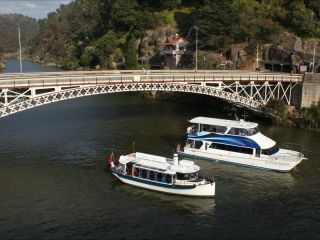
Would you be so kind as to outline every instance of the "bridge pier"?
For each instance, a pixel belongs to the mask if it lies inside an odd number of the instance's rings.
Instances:
[[[297,101],[301,100],[300,101],[299,107],[301,108],[305,107],[309,107],[313,104],[318,104],[320,101],[320,74],[306,73],[304,76],[304,80],[299,90],[300,90],[300,99]]]

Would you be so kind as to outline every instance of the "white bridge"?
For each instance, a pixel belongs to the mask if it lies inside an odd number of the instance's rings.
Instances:
[[[292,74],[282,74],[241,71],[149,71],[138,71],[90,71],[35,73],[13,74],[0,74],[0,118],[15,113],[46,104],[79,97],[101,94],[141,91],[152,91],[181,92],[207,95],[223,99],[234,104],[243,106],[258,111],[262,109],[270,99],[283,99],[289,106],[291,102],[292,89],[303,80],[302,75]]]

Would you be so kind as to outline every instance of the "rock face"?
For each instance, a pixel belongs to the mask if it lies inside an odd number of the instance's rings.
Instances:
[[[312,67],[314,48],[316,45],[315,58],[315,69],[320,70],[320,39],[310,39],[304,40],[292,34],[287,32],[283,32],[272,42],[259,45],[259,60],[267,62],[274,62],[280,64],[280,62],[295,66],[298,70],[299,65],[307,65],[308,67]],[[251,45],[248,43],[242,43],[238,44],[233,44],[230,49],[227,53],[227,57],[233,62],[236,69],[240,69],[253,70],[257,67],[256,64],[256,46]]]
[[[139,63],[144,64],[148,64],[148,63],[152,66],[158,67],[162,67],[164,62],[164,59],[160,55],[160,51],[164,48],[167,38],[175,36],[178,32],[179,31],[177,28],[173,27],[163,27],[153,30],[147,30],[140,39],[137,40],[137,47],[138,59]]]

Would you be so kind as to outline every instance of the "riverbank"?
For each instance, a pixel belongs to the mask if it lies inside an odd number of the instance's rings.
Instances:
[[[270,119],[274,125],[283,126],[296,127],[301,129],[313,131],[320,132],[319,126],[320,118],[320,104],[313,104],[309,107],[303,107],[299,110],[295,109],[295,107],[285,105],[282,100],[271,100],[267,105],[264,111],[265,117]]]
[[[4,60],[0,60],[0,69],[2,69],[6,68],[6,65]]]

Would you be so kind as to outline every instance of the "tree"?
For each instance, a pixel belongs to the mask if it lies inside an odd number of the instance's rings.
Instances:
[[[96,45],[95,43],[96,49],[95,53],[99,60],[101,65],[104,67],[105,69],[110,62],[110,57],[115,50],[118,46],[118,41],[119,41],[115,33],[111,30],[110,29],[107,33],[97,40]]]
[[[306,8],[306,5],[302,2],[298,0],[297,0],[290,2],[289,9],[289,25],[293,31],[295,31],[298,35],[308,37],[313,37],[317,35],[317,31],[315,23],[311,18],[311,14],[310,10]]]
[[[233,0],[218,1],[220,0],[213,0],[206,3],[197,10],[194,15],[194,24],[199,27],[199,32],[200,46],[204,49],[212,49],[225,48],[232,42],[233,36],[233,32],[232,30],[235,23],[235,20],[237,17],[236,11],[234,11],[233,4]]]
[[[126,31],[136,24],[137,18],[139,18],[136,8],[138,8],[138,3],[134,0],[116,0],[114,4],[112,16],[115,28]]]
[[[135,45],[135,38],[132,36],[130,36],[128,40],[125,52],[125,65],[126,69],[136,69],[138,65],[137,58],[136,50]]]
[[[317,130],[319,125],[320,117],[320,104],[312,104],[310,108],[307,109],[306,117],[309,122],[309,127],[311,128],[315,128]]]
[[[86,67],[90,66],[93,59],[93,56],[88,53],[83,53],[80,58],[79,64],[82,66]]]

